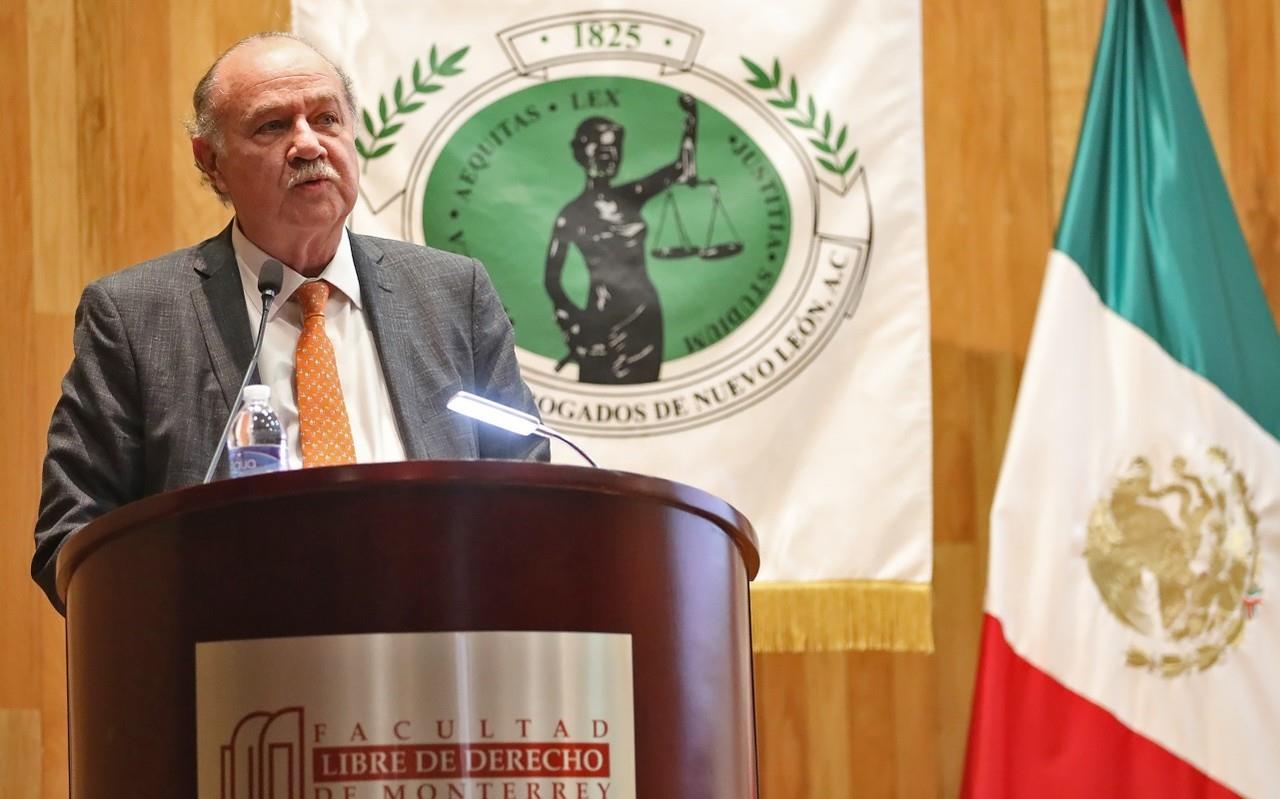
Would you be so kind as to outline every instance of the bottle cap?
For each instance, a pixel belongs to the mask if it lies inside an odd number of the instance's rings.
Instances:
[[[256,384],[246,386],[243,394],[245,402],[264,402],[270,399],[270,387],[265,385]]]

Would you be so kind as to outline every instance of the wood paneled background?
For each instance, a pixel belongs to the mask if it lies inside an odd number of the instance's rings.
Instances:
[[[755,661],[762,784],[765,799],[955,795],[962,769],[985,572],[987,517],[1034,315],[1042,272],[1069,171],[1104,0],[923,0],[926,144],[935,416],[936,654],[861,653],[764,656]],[[194,82],[220,49],[249,31],[288,27],[288,0],[6,0],[0,4],[0,275],[0,375],[4,385],[0,424],[0,797],[22,799],[67,796],[63,624],[27,577],[45,428],[70,351],[72,315],[81,285],[103,273],[207,236],[228,216],[198,183],[180,126]],[[1192,70],[1230,188],[1273,310],[1280,304],[1280,0],[1185,0]]]

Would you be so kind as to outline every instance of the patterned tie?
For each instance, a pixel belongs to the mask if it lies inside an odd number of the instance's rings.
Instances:
[[[332,286],[327,282],[321,280],[305,283],[297,288],[293,296],[302,308],[303,322],[295,353],[295,389],[299,418],[299,437],[304,467],[354,463],[356,459],[350,425],[338,373],[334,348],[324,329],[325,319],[324,310]]]

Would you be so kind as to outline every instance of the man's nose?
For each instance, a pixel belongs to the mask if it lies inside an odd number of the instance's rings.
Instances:
[[[326,152],[318,137],[305,118],[299,117],[295,122],[292,132],[292,141],[288,157],[291,162],[296,159],[309,161],[324,156]]]

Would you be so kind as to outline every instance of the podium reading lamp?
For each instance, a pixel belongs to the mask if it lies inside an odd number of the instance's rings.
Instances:
[[[521,436],[537,435],[545,438],[558,440],[569,446],[593,467],[598,466],[590,456],[576,444],[559,432],[544,424],[535,416],[503,405],[477,395],[464,391],[459,391],[447,403],[447,409],[484,423],[495,426]]]

